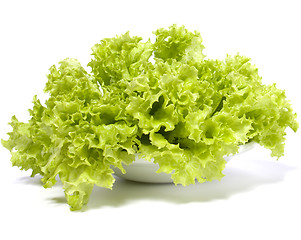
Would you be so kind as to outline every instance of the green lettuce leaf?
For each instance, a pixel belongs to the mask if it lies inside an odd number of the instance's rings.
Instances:
[[[110,116],[101,113],[105,110],[101,101],[102,94],[95,80],[80,66],[79,62],[73,59],[68,59],[61,62],[58,70],[55,66],[51,66],[45,90],[50,96],[44,107],[35,96],[33,101],[34,107],[30,112],[31,118],[28,123],[21,123],[13,116],[11,124],[13,130],[10,134],[10,139],[1,143],[12,152],[12,162],[14,166],[18,166],[25,170],[32,169],[32,176],[38,174],[43,176],[42,181],[45,188],[53,186],[56,182],[55,178],[58,174],[63,184],[67,200],[72,210],[78,210],[87,202],[94,185],[108,188],[112,188],[114,181],[112,166],[122,168],[121,159],[129,163],[134,160],[134,152],[132,147],[135,134],[137,130],[137,126],[128,126],[121,122],[111,123]]]

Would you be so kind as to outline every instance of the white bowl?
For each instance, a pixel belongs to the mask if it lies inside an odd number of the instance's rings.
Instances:
[[[151,183],[172,183],[173,181],[171,178],[171,174],[161,173],[157,173],[158,168],[159,170],[159,165],[154,163],[151,160],[150,162],[144,159],[145,158],[140,158],[138,154],[136,154],[136,158],[134,162],[131,164],[127,165],[123,164],[124,170],[125,168],[126,173],[124,175],[118,168],[114,168],[115,174],[117,176],[124,179],[138,182]],[[239,154],[243,153],[253,148],[255,143],[251,142],[244,145],[241,145],[239,151],[238,155]],[[227,156],[229,157],[225,157],[226,161],[228,161],[234,156]]]

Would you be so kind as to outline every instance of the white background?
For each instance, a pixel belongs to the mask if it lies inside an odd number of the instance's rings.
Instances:
[[[87,207],[82,212],[71,212],[65,200],[60,183],[51,189],[44,189],[39,181],[39,177],[29,178],[30,172],[23,172],[16,168],[11,167],[9,151],[0,146],[0,203],[1,211],[0,239],[7,239],[189,239],[301,239],[301,199],[300,195],[301,183],[300,131],[296,134],[288,131],[285,154],[279,161],[270,157],[269,152],[260,148],[256,148],[231,160],[224,171],[226,175],[221,182],[198,184],[184,188],[179,186],[142,184],[118,180],[112,191],[98,188],[94,189]],[[182,1],[88,1],[0,1],[0,102],[1,106],[0,131],[0,138],[7,139],[6,133],[10,130],[8,123],[12,115],[16,115],[21,121],[28,119],[27,109],[31,107],[32,96],[36,94],[43,100],[43,89],[47,80],[46,75],[50,66],[67,57],[77,58],[85,67],[91,58],[91,47],[105,37],[112,37],[130,30],[131,35],[139,35],[146,39],[151,36],[151,32],[160,27],[167,27],[174,23],[185,26],[190,30],[200,30],[206,48],[205,53],[208,58],[223,58],[228,54],[238,53],[251,57],[253,63],[257,66],[265,84],[276,82],[278,88],[286,89],[287,96],[291,101],[296,112],[300,115],[301,47],[300,27],[301,19],[299,1]]]

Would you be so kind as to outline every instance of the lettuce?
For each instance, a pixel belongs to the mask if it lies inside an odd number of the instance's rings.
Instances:
[[[287,127],[297,132],[298,124],[290,103],[286,98],[284,91],[276,88],[275,84],[267,86],[262,83],[256,67],[252,65],[249,58],[240,55],[228,56],[223,60],[206,59],[203,53],[204,46],[199,32],[191,32],[183,27],[173,25],[166,29],[159,29],[154,32],[157,40],[152,44],[150,40],[143,42],[141,37],[131,37],[128,32],[120,36],[104,39],[92,48],[93,58],[88,65],[92,70],[89,74],[76,59],[66,59],[51,67],[45,90],[50,96],[43,105],[35,96],[33,100],[33,108],[29,110],[30,118],[28,122],[19,122],[14,115],[10,124],[13,128],[8,140],[2,140],[2,145],[12,152],[12,166],[17,166],[24,170],[32,169],[32,176],[41,175],[45,189],[51,187],[56,183],[56,175],[61,179],[68,204],[72,210],[79,210],[87,203],[94,185],[111,189],[114,183],[114,168],[118,168],[125,174],[123,164],[131,164],[135,159],[135,154],[140,153],[147,160],[153,159],[160,167],[158,172],[172,173],[172,178],[175,184],[188,185],[222,178],[226,162],[224,157],[238,152],[239,145],[253,141],[271,150],[271,155],[280,158],[284,152],[285,131]]]

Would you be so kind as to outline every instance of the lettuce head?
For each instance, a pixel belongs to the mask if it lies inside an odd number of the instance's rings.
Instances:
[[[57,175],[62,183],[67,201],[72,210],[79,210],[87,203],[94,185],[112,189],[114,182],[114,168],[118,168],[125,174],[123,164],[131,164],[135,159],[135,154],[140,153],[147,160],[153,159],[160,167],[158,172],[172,173],[172,178],[175,184],[188,185],[222,178],[226,162],[224,156],[237,153],[240,145],[253,141],[271,150],[271,155],[280,158],[284,152],[285,131],[288,126],[296,132],[299,126],[290,103],[286,98],[284,90],[277,89],[275,85],[263,85],[256,67],[251,63],[249,58],[240,55],[228,56],[223,60],[214,60],[205,57],[203,42],[199,32],[190,32],[183,26],[172,25],[167,29],[160,28],[154,32],[156,39],[154,43],[149,40],[144,42],[139,36],[130,37],[129,32],[112,38],[105,38],[92,47],[92,59],[88,65],[92,69],[89,74],[76,59],[66,59],[50,68],[45,90],[50,95],[43,105],[35,95],[33,99],[33,107],[29,110],[30,118],[28,122],[20,122],[14,115],[10,124],[13,128],[8,140],[2,140],[2,145],[11,151],[13,166],[17,166],[24,170],[32,169],[32,176],[40,175],[45,188],[51,187],[56,183]]]

